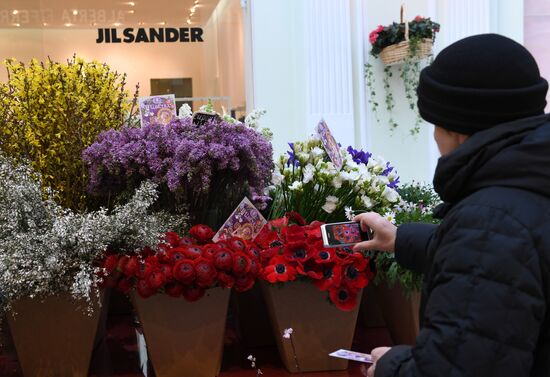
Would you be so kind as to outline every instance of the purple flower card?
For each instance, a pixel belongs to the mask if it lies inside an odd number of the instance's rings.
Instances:
[[[176,119],[176,108],[175,95],[163,95],[144,97],[139,97],[139,103],[141,122],[142,128],[153,124],[159,124],[166,125]]]
[[[267,222],[257,208],[253,205],[249,199],[245,197],[232,213],[213,238],[214,243],[222,239],[233,237],[239,237],[246,240],[253,240],[261,230]]]
[[[340,153],[340,148],[324,119],[321,119],[316,128],[316,131],[321,140],[328,155],[334,165],[338,169],[342,168],[343,163],[343,159]]]

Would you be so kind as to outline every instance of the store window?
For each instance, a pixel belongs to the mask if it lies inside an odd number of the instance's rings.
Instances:
[[[106,63],[116,70],[127,74],[128,89],[132,89],[139,83],[140,96],[171,93],[176,95],[178,105],[188,101],[195,110],[208,99],[212,98],[217,111],[231,113],[236,117],[243,116],[245,105],[244,78],[244,51],[242,13],[239,0],[187,0],[123,1],[101,0],[5,0],[0,3],[0,56],[3,60],[10,57],[27,63],[30,59],[64,61],[75,54],[87,60],[97,60]],[[0,73],[0,80],[6,81],[6,73],[3,69]]]
[[[524,0],[524,13],[525,17],[524,24],[524,35],[525,45],[534,56],[537,61],[543,77],[550,81],[550,46],[547,44],[550,39],[550,2],[538,0]],[[550,93],[547,97],[547,103],[546,112],[550,111]]]

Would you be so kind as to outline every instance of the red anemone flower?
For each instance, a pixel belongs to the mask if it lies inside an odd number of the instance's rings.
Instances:
[[[310,259],[303,263],[296,266],[296,270],[302,275],[307,276],[315,280],[322,279],[324,275],[322,265],[317,264],[314,260]]]
[[[325,291],[340,285],[342,278],[342,269],[341,265],[337,264],[332,264],[328,263],[322,265],[323,278],[319,280],[313,282],[320,290]]]
[[[175,247],[179,246],[180,238],[178,234],[174,232],[166,232],[165,235],[165,242],[170,245],[170,246]]]
[[[217,274],[217,272],[213,264],[210,260],[204,258],[200,258],[195,261],[196,281],[199,286],[206,287],[210,287],[215,281]]]
[[[196,273],[195,270],[195,265],[193,260],[185,259],[178,262],[173,268],[173,274],[176,279],[183,284],[188,284],[192,282],[195,278]]]
[[[184,298],[188,301],[192,302],[196,301],[204,296],[205,292],[205,289],[195,284],[185,286],[182,293]]]
[[[300,241],[302,242],[294,242],[286,244],[283,249],[283,255],[287,260],[302,263],[310,258],[310,251],[308,246],[306,242]]]
[[[155,292],[150,286],[147,281],[148,280],[143,279],[139,279],[136,288],[139,295],[143,298],[147,298],[153,295]]]
[[[135,255],[131,257],[130,257],[128,261],[126,263],[123,271],[126,276],[131,277],[136,276],[139,270],[140,265],[138,257]]]
[[[216,251],[213,257],[213,262],[215,267],[220,270],[225,270],[229,271],[232,269],[233,265],[233,254],[229,249],[225,249],[221,248],[220,250]]]
[[[307,238],[306,231],[305,227],[297,225],[291,225],[287,227],[286,227],[281,230],[281,234],[284,239],[288,242],[296,242],[305,241]]]
[[[233,257],[233,270],[235,274],[240,275],[246,274],[250,270],[251,266],[251,261],[249,257],[245,254],[241,252],[236,252]]]
[[[219,271],[217,275],[217,279],[219,283],[222,287],[228,288],[232,288],[234,286],[235,282],[235,278],[231,275],[223,271]]]
[[[241,275],[243,276],[238,276],[235,280],[235,290],[240,293],[248,290],[251,289],[254,284],[255,281],[253,277],[249,275]]]
[[[270,263],[264,270],[264,275],[265,279],[271,283],[280,282],[292,281],[296,279],[296,271],[294,267],[284,258],[280,256],[276,256],[271,259]]]
[[[216,234],[215,233],[211,228],[207,226],[202,224],[199,224],[194,226],[190,229],[189,234],[194,238],[201,243],[208,243],[212,241],[212,237]]]
[[[329,292],[329,296],[332,302],[340,309],[344,311],[350,311],[354,309],[357,304],[357,295],[358,291],[347,287],[343,285],[341,286],[332,288]]]
[[[183,285],[179,283],[175,282],[174,282],[167,284],[165,287],[165,292],[170,296],[175,298],[180,297],[183,291]]]
[[[243,252],[246,250],[246,246],[245,242],[241,239],[236,237],[233,237],[225,241],[227,242],[230,249],[236,252]]]

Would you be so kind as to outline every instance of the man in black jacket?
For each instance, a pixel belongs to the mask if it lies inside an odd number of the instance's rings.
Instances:
[[[404,267],[424,274],[421,307],[421,329],[414,346],[398,346],[373,350],[374,363],[367,375],[379,377],[400,376],[452,377],[459,376],[518,376],[550,377],[550,116],[544,114],[548,84],[540,75],[536,62],[524,47],[509,39],[495,34],[486,34],[466,38],[451,45],[442,51],[431,65],[421,72],[418,90],[418,107],[423,118],[436,126],[434,136],[441,152],[434,178],[434,187],[445,203],[434,214],[442,219],[441,225],[405,224],[397,228],[374,213],[360,215],[355,219],[374,231],[374,239],[355,246],[359,249],[395,251],[396,260]]]

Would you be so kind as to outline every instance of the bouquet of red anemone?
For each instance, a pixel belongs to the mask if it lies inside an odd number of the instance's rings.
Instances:
[[[190,229],[189,237],[181,237],[173,232],[167,232],[163,241],[154,249],[146,248],[134,254],[117,254],[108,251],[100,263],[103,268],[103,285],[114,287],[125,294],[134,288],[141,297],[146,298],[158,293],[165,293],[174,297],[182,296],[189,301],[195,301],[201,298],[208,288],[219,286],[226,288],[234,288],[238,292],[246,291],[254,285],[255,279],[262,273],[259,259],[260,251],[258,247],[239,238],[226,239],[216,242],[211,241],[215,233],[207,225],[197,225]]]
[[[256,244],[261,248],[260,257],[263,268],[261,277],[270,283],[284,283],[298,279],[309,280],[322,291],[327,291],[330,299],[340,310],[351,311],[357,305],[357,297],[361,289],[367,286],[369,282],[373,277],[369,263],[370,259],[362,253],[354,252],[349,248],[324,248],[320,230],[321,222],[315,221],[307,225],[301,216],[294,212],[282,218],[270,221],[255,239]]]

